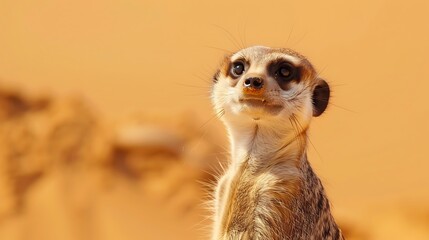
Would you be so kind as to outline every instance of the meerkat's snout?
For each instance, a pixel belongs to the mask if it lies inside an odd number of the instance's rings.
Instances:
[[[250,97],[251,98],[259,98],[264,99],[265,91],[266,90],[265,85],[265,81],[263,77],[262,76],[254,75],[249,75],[251,76],[246,76],[243,80],[242,86],[238,86],[242,88],[241,89],[242,94],[242,98]]]
[[[246,90],[247,89],[259,91],[263,87],[264,81],[262,78],[256,77],[249,77],[251,78],[247,78],[244,82],[244,86]]]
[[[265,90],[266,90],[264,78],[262,76],[252,75],[243,79],[243,81],[242,86],[237,86],[242,89],[237,92],[241,92],[239,99],[241,101],[245,99],[260,99],[261,101],[265,100]]]

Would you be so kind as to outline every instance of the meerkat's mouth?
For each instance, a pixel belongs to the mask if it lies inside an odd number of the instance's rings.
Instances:
[[[251,98],[242,98],[238,101],[242,104],[244,104],[253,107],[264,107],[269,104],[268,103],[266,100],[267,99]]]
[[[261,98],[250,98],[246,97],[248,98],[239,98],[237,103],[247,110],[250,110],[263,111],[267,113],[273,114],[273,115],[278,113],[283,109],[283,105],[269,99]]]

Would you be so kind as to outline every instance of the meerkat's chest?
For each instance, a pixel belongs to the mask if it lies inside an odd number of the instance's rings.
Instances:
[[[287,231],[290,216],[292,200],[296,184],[294,179],[282,177],[269,172],[256,175],[245,171],[240,172],[229,172],[219,180],[216,195],[216,214],[215,219],[218,236],[229,236],[225,239],[276,239],[273,235],[273,226],[277,227],[277,231],[283,232]],[[217,239],[223,239],[218,237]]]

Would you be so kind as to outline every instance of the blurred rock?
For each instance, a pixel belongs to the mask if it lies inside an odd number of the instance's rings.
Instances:
[[[137,197],[143,202],[156,202],[154,206],[135,205],[133,211],[143,212],[135,220],[144,222],[152,217],[143,213],[150,209],[156,209],[167,218],[188,221],[189,227],[202,219],[200,206],[204,194],[198,181],[212,181],[217,157],[219,150],[213,142],[214,139],[208,128],[199,128],[203,123],[188,115],[168,117],[131,117],[118,124],[112,124],[96,115],[85,103],[78,99],[29,95],[13,89],[0,88],[0,199],[0,239],[105,239],[106,233],[118,227],[104,221],[98,222],[100,207],[104,209],[106,205],[99,205],[100,201],[107,202],[109,209],[127,205],[130,199]],[[187,239],[197,239],[198,233],[178,228]],[[136,232],[126,239],[147,239],[144,232]],[[124,220],[133,214],[129,213],[122,216],[114,216]],[[119,202],[107,200],[111,198],[115,199],[117,194],[121,195]],[[121,225],[117,231],[127,231],[127,225]]]
[[[79,101],[67,99],[55,101],[49,97],[29,98],[16,91],[10,91],[0,90],[0,103],[3,107],[0,111],[1,120],[0,129],[0,164],[1,178],[0,182],[2,199],[0,207],[0,219],[7,215],[22,210],[27,200],[25,196],[30,187],[46,175],[53,171],[69,171],[91,165],[97,155],[98,134],[99,134],[97,122],[85,105]]]

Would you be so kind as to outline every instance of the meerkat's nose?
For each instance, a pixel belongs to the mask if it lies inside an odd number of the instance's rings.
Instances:
[[[263,86],[264,82],[262,78],[256,77],[250,77],[245,80],[243,84],[244,84],[244,87],[249,89],[256,90],[261,89]]]

